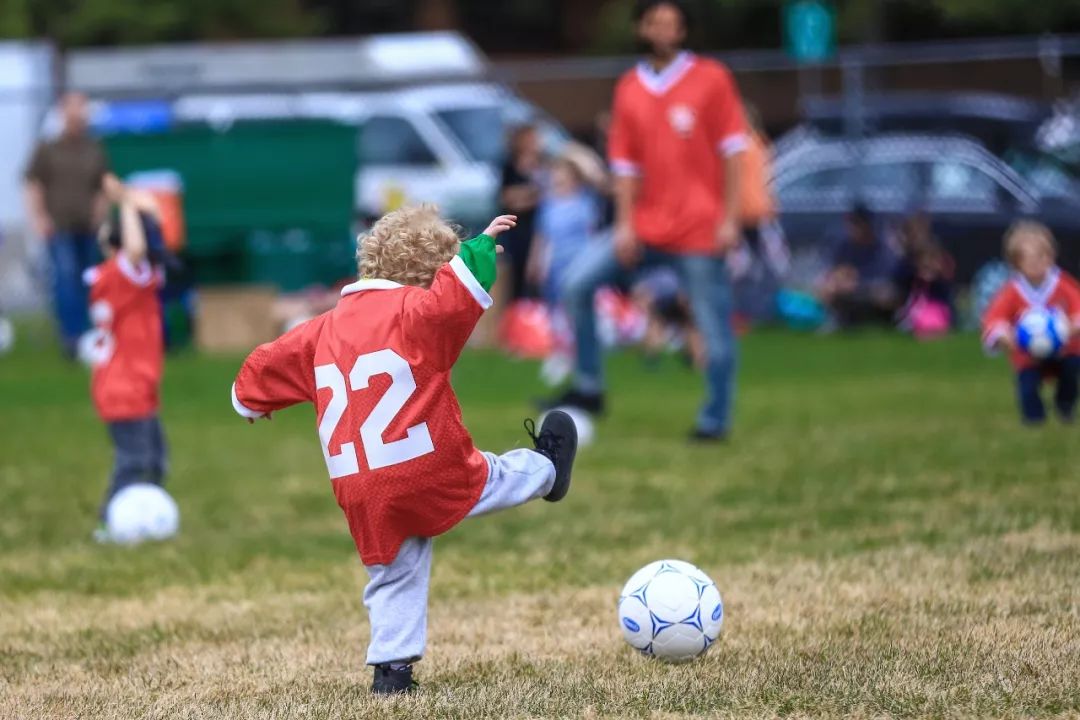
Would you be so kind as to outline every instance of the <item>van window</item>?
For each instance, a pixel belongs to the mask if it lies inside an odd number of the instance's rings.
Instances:
[[[504,141],[505,131],[497,107],[489,108],[463,108],[439,111],[435,114],[450,130],[465,148],[471,158],[477,161],[492,164],[499,164],[504,154]]]
[[[390,116],[373,116],[360,128],[360,165],[430,166],[436,164],[436,157],[423,139],[411,124],[402,118]]]

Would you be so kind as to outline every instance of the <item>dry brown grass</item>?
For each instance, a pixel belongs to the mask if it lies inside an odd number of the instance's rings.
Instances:
[[[0,716],[19,718],[274,718],[623,716],[992,716],[1075,715],[1080,704],[1080,536],[1039,527],[944,554],[913,546],[823,562],[791,561],[709,568],[726,593],[727,621],[722,642],[701,662],[672,668],[638,657],[621,643],[614,616],[614,587],[483,599],[433,599],[430,652],[419,668],[426,686],[419,697],[387,701],[367,696],[368,671],[361,666],[367,631],[358,602],[359,583],[330,584],[323,593],[225,585],[171,588],[142,599],[91,598],[60,593],[40,594],[0,604],[4,706]],[[342,565],[341,576],[352,577],[356,565]]]

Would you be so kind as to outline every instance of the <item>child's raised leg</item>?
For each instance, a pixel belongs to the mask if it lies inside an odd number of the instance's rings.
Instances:
[[[484,452],[489,464],[489,477],[479,500],[470,512],[468,517],[475,517],[499,510],[517,506],[532,500],[546,496],[551,490],[555,480],[555,469],[552,461],[534,450],[516,449],[500,455]]]
[[[1057,386],[1055,394],[1055,406],[1062,420],[1068,422],[1074,421],[1075,409],[1080,389],[1078,385],[1078,375],[1080,375],[1080,356],[1067,356],[1061,359]]]
[[[1046,416],[1045,409],[1040,393],[1042,378],[1042,372],[1040,367],[1021,369],[1017,375],[1017,388],[1022,420],[1026,424],[1039,424],[1045,421]]]

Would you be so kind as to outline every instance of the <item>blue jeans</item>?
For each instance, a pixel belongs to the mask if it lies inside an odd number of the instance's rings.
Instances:
[[[724,259],[710,255],[679,255],[647,248],[638,267],[629,271],[618,262],[611,242],[591,244],[568,271],[562,289],[563,302],[574,328],[576,344],[576,364],[575,387],[584,392],[599,392],[603,390],[602,355],[596,332],[594,294],[598,287],[632,279],[637,270],[664,265],[672,267],[679,274],[690,303],[694,321],[705,343],[707,358],[707,396],[697,419],[697,428],[706,432],[725,432],[729,430],[736,366],[736,344],[731,320],[732,304],[731,286]]]
[[[103,520],[107,506],[113,496],[123,488],[136,483],[147,483],[163,485],[167,467],[167,447],[161,423],[157,415],[142,419],[107,422],[108,431],[114,447],[115,457],[110,483],[100,509],[100,515]]]
[[[70,352],[74,351],[80,336],[89,328],[88,305],[88,289],[82,278],[83,272],[98,260],[97,239],[91,234],[58,232],[48,240],[48,251],[50,256],[53,294],[53,309],[65,348]]]
[[[1044,360],[1037,366],[1019,371],[1017,375],[1017,389],[1023,422],[1037,425],[1045,420],[1046,412],[1040,392],[1044,378],[1050,374],[1057,374],[1057,384],[1054,397],[1054,404],[1059,416],[1066,420],[1073,420],[1078,396],[1078,374],[1080,374],[1080,357],[1071,355],[1059,358]]]

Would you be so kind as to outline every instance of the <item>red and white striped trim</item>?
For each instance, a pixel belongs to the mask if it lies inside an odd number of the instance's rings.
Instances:
[[[611,159],[611,169],[613,174],[620,177],[639,177],[642,173],[639,165],[631,161],[623,159]]]
[[[720,153],[727,157],[736,155],[744,151],[748,148],[749,142],[745,133],[737,133],[725,137],[719,144],[718,148]]]
[[[371,290],[386,290],[404,287],[401,284],[394,281],[383,279],[361,279],[342,288],[341,293],[341,297],[356,293]]]
[[[251,409],[242,404],[238,398],[236,392],[236,386],[234,381],[231,388],[231,400],[234,410],[242,417],[250,419],[257,419],[263,417],[265,413],[258,412]]]
[[[130,260],[127,256],[122,253],[117,258],[117,264],[119,269],[124,276],[134,284],[141,287],[145,287],[151,284],[156,280],[154,270],[148,260],[144,259],[136,266]]]
[[[481,307],[482,309],[487,310],[493,304],[493,300],[489,294],[484,289],[460,256],[456,256],[450,260],[449,264],[455,275],[466,288]]]
[[[684,51],[679,53],[676,57],[664,70],[657,72],[645,61],[640,62],[636,69],[637,76],[642,85],[651,93],[655,95],[662,95],[676,85],[695,64],[695,57],[691,52]]]

